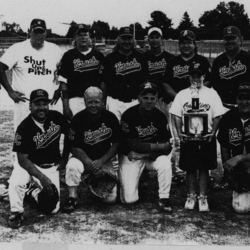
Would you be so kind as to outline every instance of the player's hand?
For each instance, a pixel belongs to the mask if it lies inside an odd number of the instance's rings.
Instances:
[[[52,100],[50,104],[53,105],[57,103],[61,96],[60,89],[56,89],[58,90],[55,90]]]
[[[89,170],[94,173],[101,169],[104,164],[101,159],[96,160],[92,161],[92,162],[89,166]]]
[[[228,160],[223,164],[223,168],[229,171],[229,172],[236,166],[241,162],[241,156],[239,155],[236,156]]]
[[[140,154],[134,151],[130,151],[128,155],[128,159],[131,161],[132,160],[140,160],[144,158],[143,155],[144,154]]]
[[[185,134],[181,134],[183,133],[179,134],[180,141],[183,143],[185,143],[186,142],[184,138],[189,138],[189,136]]]
[[[63,108],[63,112],[64,116],[68,119],[67,120],[71,121],[73,117],[73,114],[70,108],[69,107],[65,107]]]
[[[16,103],[19,103],[19,101],[26,102],[24,101],[28,100],[24,95],[24,94],[17,91],[13,91],[9,93],[10,98]]]
[[[213,134],[206,134],[206,135],[202,137],[207,138],[207,142],[211,142],[214,136]]]
[[[40,180],[41,183],[45,192],[49,195],[53,195],[53,191],[52,184],[53,184],[49,178],[44,175],[43,175]]]

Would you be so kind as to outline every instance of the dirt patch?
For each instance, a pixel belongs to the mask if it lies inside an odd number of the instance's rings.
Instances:
[[[49,243],[86,244],[134,244],[179,245],[250,245],[250,235],[249,231],[250,221],[250,215],[239,215],[235,214],[231,206],[231,190],[214,192],[211,188],[208,193],[208,199],[211,211],[208,213],[200,213],[197,208],[193,211],[187,211],[183,209],[186,198],[186,190],[185,185],[182,186],[172,185],[171,194],[171,199],[174,211],[171,215],[163,214],[158,211],[158,185],[155,173],[150,173],[145,171],[142,176],[139,187],[140,197],[139,203],[132,205],[123,205],[119,201],[114,205],[106,205],[102,203],[90,193],[87,187],[83,182],[80,188],[80,201],[76,211],[70,215],[59,212],[56,216],[42,216],[39,211],[36,204],[25,201],[25,219],[22,226],[17,230],[8,229],[7,223],[10,207],[8,202],[4,201],[0,201],[0,242],[26,242]],[[0,111],[0,169],[0,183],[6,184],[12,170],[13,153],[11,152],[13,140],[13,111]],[[67,198],[67,187],[63,183],[61,186],[61,203],[63,204]],[[218,180],[221,173],[220,168],[212,173]]]

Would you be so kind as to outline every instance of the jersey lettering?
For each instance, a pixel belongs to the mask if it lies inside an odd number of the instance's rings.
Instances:
[[[241,145],[242,135],[241,131],[240,131],[236,128],[232,128],[234,129],[229,129],[229,140],[230,144],[234,145],[235,146]],[[250,125],[248,125],[248,126],[244,128],[245,132],[245,141],[246,141],[250,140],[250,136],[249,138],[250,132]]]
[[[151,125],[145,128],[140,127],[142,126],[136,127],[136,129],[139,135],[139,137],[145,137],[153,134],[158,131],[157,128],[156,129],[152,123],[151,121]]]
[[[78,58],[78,59],[73,60],[74,67],[74,71],[77,71],[82,73],[82,72],[94,70],[98,69],[99,65],[99,62],[95,57],[94,55],[91,59],[87,60],[82,60]]]
[[[55,125],[52,120],[50,123],[51,124],[49,128],[46,132],[41,134],[39,133],[37,133],[37,135],[33,137],[33,141],[36,143],[37,149],[45,148],[56,139],[60,136],[60,125]]]
[[[164,73],[165,71],[165,69],[167,64],[164,57],[163,59],[162,57],[162,60],[157,62],[154,62],[148,61],[149,72],[151,76],[153,74]]]
[[[18,146],[22,145],[21,144],[21,137],[20,134],[19,136],[17,132],[14,139],[14,143]]]
[[[127,74],[134,73],[132,72],[140,71],[141,69],[141,64],[137,62],[136,58],[135,57],[132,61],[124,63],[120,62],[116,63],[115,65],[116,71],[116,75],[123,75],[123,76]]]
[[[41,60],[41,61],[33,59],[32,56],[25,56],[24,59],[24,63],[29,63],[31,65],[29,69],[28,67],[28,73],[31,74],[33,73],[35,75],[47,75],[52,74],[52,71],[46,68],[46,60]]]
[[[85,132],[84,133],[84,143],[88,144],[93,145],[100,142],[105,140],[111,137],[112,135],[112,129],[107,127],[103,122],[101,126],[98,130],[93,131],[89,130]]]
[[[181,79],[182,78],[188,77],[189,73],[189,66],[187,65],[183,66],[183,67],[179,65],[175,66],[173,68],[173,76]]]
[[[210,106],[209,104],[199,103],[199,109],[203,109],[201,110],[206,111],[210,110]],[[183,109],[185,113],[186,112],[190,110],[192,110],[192,104],[188,102],[187,102],[183,105]]]
[[[232,64],[228,67],[224,66],[220,68],[219,67],[219,72],[221,79],[227,79],[225,80],[231,79],[245,73],[247,68],[246,67],[244,64],[243,65],[239,59],[236,64]]]

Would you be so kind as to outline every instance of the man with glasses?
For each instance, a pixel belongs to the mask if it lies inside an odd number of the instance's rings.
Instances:
[[[234,26],[229,26],[224,29],[223,34],[225,52],[217,57],[214,61],[212,67],[212,74],[211,83],[213,87],[218,93],[222,101],[225,108],[230,109],[234,108],[237,104],[237,92],[240,82],[250,82],[250,54],[245,51],[241,49],[242,42],[242,38],[240,30]],[[228,184],[223,176],[220,183],[214,185],[214,189],[224,189],[228,187]]]
[[[218,140],[221,146],[221,153],[223,166],[226,180],[231,188],[233,189],[233,194],[232,205],[236,213],[244,214],[250,211],[250,132],[250,82],[243,82],[237,87],[236,96],[236,104],[239,105],[229,111],[223,116],[219,127]]]
[[[100,52],[91,48],[91,41],[89,31],[84,24],[78,24],[76,30],[75,37],[76,47],[66,52],[63,57],[61,61],[61,65],[58,73],[59,77],[58,79],[61,85],[62,94],[63,102],[63,112],[67,119],[71,120],[74,115],[85,108],[85,104],[84,102],[83,95],[86,89],[91,86],[95,86],[101,88],[104,92],[105,88],[104,83],[102,80],[102,76],[104,61],[104,55]]]

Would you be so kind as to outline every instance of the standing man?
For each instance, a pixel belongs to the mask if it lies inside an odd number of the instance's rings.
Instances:
[[[149,71],[149,81],[150,83],[154,83],[157,87],[158,91],[158,99],[157,106],[167,117],[168,119],[169,115],[168,111],[169,109],[168,104],[170,100],[169,99],[164,90],[163,85],[163,76],[165,72],[166,68],[167,65],[170,59],[174,57],[174,55],[162,49],[162,33],[161,29],[156,27],[153,27],[149,29],[148,34],[148,42],[150,46],[150,50],[148,50],[145,54],[146,59]]]
[[[86,108],[74,116],[70,128],[70,133],[69,138],[71,142],[73,157],[70,158],[66,167],[66,183],[68,186],[69,194],[69,198],[64,207],[64,212],[70,213],[74,211],[78,202],[78,192],[77,194],[78,187],[81,181],[81,175],[87,173],[98,176],[102,175],[104,168],[114,168],[111,160],[117,152],[120,133],[120,128],[119,123],[115,115],[105,109],[105,103],[102,90],[96,87],[89,87],[84,94],[84,99]],[[110,203],[115,203],[117,196],[117,186],[115,185],[110,195],[102,200],[103,202]]]
[[[236,95],[236,102],[238,106],[230,110],[223,116],[219,127],[218,140],[221,146],[221,152],[223,167],[225,171],[225,178],[229,185],[233,190],[232,205],[236,213],[244,214],[250,211],[250,132],[250,82],[244,82],[239,85]]]
[[[60,94],[56,80],[56,72],[62,56],[62,52],[57,45],[45,41],[46,35],[46,24],[44,20],[38,19],[33,19],[30,26],[30,39],[14,44],[4,53],[0,60],[0,81],[1,83],[8,93],[11,99],[15,102],[14,111],[14,129],[16,130],[17,127],[27,115],[29,111],[29,106],[27,99],[33,90],[42,88],[48,92],[50,99],[53,99],[51,104],[56,104]],[[12,86],[8,81],[5,71],[12,68]],[[61,103],[57,103],[55,107],[51,106],[51,108],[61,111]]]
[[[104,83],[102,80],[102,74],[104,67],[104,55],[100,52],[91,48],[90,45],[91,41],[89,31],[83,24],[78,24],[77,29],[75,35],[76,47],[66,52],[63,57],[61,63],[60,68],[58,73],[59,77],[58,79],[61,85],[62,94],[63,102],[63,111],[68,120],[71,120],[74,115],[85,108],[85,104],[84,102],[83,95],[86,89],[91,86],[96,86],[105,90]]]
[[[195,40],[195,35],[192,31],[188,30],[184,30],[180,32],[179,43],[179,49],[181,54],[171,59],[167,65],[164,77],[164,82],[163,84],[165,92],[172,102],[178,92],[189,87],[190,86],[189,75],[189,66],[194,63],[199,63],[203,65],[205,69],[204,76],[205,74],[204,85],[209,87],[209,83],[211,75],[211,67],[208,61],[208,59],[203,56],[197,54],[197,46]],[[174,121],[173,115],[171,115],[169,122],[171,131],[173,138],[173,163],[174,161],[173,172],[174,177],[173,181],[179,182],[183,181],[184,172],[179,168],[180,142]]]
[[[171,151],[171,146],[169,140],[171,136],[169,131],[167,129],[167,119],[164,114],[155,107],[157,100],[157,88],[154,84],[148,83],[140,85],[138,100],[139,100],[139,104],[126,110],[122,116],[121,122],[122,128],[122,145],[121,149],[119,173],[121,188],[120,193],[121,201],[126,204],[131,204],[135,202],[139,199],[138,192],[138,185],[140,177],[145,167],[148,169],[153,169],[157,171],[159,186],[159,207],[161,211],[169,213],[172,212],[169,196],[171,185],[172,172],[169,154]]]
[[[123,112],[128,108],[137,104],[138,104],[137,97],[139,93],[139,87],[142,83],[147,81],[148,75],[148,70],[145,58],[143,54],[139,52],[134,49],[135,43],[133,34],[133,30],[129,27],[124,27],[120,29],[118,38],[117,39],[117,47],[113,52],[106,56],[105,71],[105,82],[107,89],[107,109],[112,112],[117,116],[119,121]]]
[[[242,38],[240,30],[234,26],[229,26],[224,29],[223,34],[225,52],[217,57],[214,61],[212,67],[212,84],[213,88],[217,91],[223,103],[223,106],[229,109],[236,107],[237,103],[237,94],[239,83],[244,82],[250,82],[250,54],[247,52],[241,49],[242,42]],[[214,185],[214,189],[222,189],[227,188],[228,184],[223,176],[220,183]]]
[[[17,155],[19,165],[15,165],[9,181],[9,193],[11,212],[9,219],[9,226],[13,228],[17,228],[21,226],[24,211],[23,200],[29,183],[34,183],[35,188],[29,190],[30,196],[36,200],[43,213],[56,213],[60,207],[60,202],[59,197],[60,193],[59,180],[59,170],[64,169],[68,159],[69,153],[69,145],[67,137],[68,133],[68,122],[62,114],[56,111],[49,111],[49,94],[44,90],[38,89],[31,92],[30,99],[30,115],[21,122],[16,131],[13,150]],[[61,134],[65,136],[63,153],[60,155],[59,142]]]

